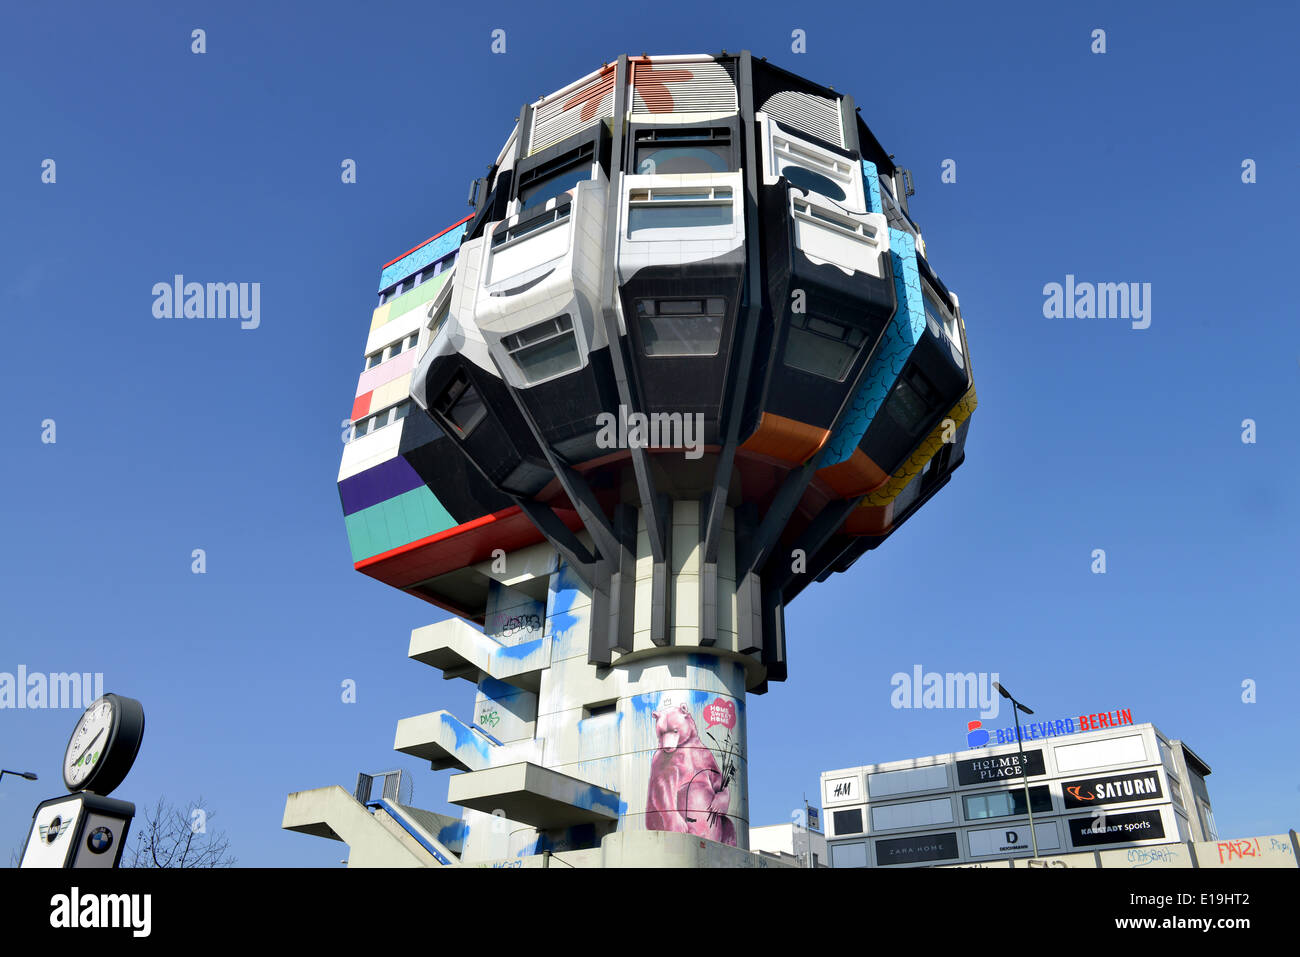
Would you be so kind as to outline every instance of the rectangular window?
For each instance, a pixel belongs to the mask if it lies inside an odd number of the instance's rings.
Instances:
[[[638,299],[635,305],[646,356],[713,356],[718,352],[725,314],[726,299],[719,297],[680,299]]]
[[[591,179],[595,160],[594,143],[588,142],[546,163],[520,173],[518,195],[521,210],[544,205],[546,201],[572,189],[579,183]]]
[[[434,404],[434,410],[461,437],[467,437],[486,415],[486,409],[480,396],[462,370],[457,372],[451,383],[445,388],[441,396]]]
[[[863,833],[863,821],[861,808],[833,812],[833,818],[834,832],[836,836],[850,834]]]
[[[497,228],[493,235],[492,243],[494,252],[507,244],[551,225],[565,220],[570,214],[572,207],[571,203],[566,203],[542,215],[533,217],[517,223],[509,228]]]
[[[451,298],[448,296],[444,300],[440,308],[432,315],[428,326],[431,331],[432,336],[436,336],[439,332],[449,316]]]
[[[830,228],[860,241],[865,240],[876,246],[876,229],[870,224],[859,222],[851,218],[795,198],[793,206],[795,216],[815,223],[826,228]]]
[[[885,408],[896,424],[911,436],[919,434],[931,412],[938,397],[937,392],[919,370],[913,366],[904,370],[885,402]]]
[[[728,187],[704,187],[633,189],[629,194],[628,237],[647,230],[668,229],[730,225],[733,221],[732,189]]]
[[[518,366],[526,381],[535,383],[578,368],[581,364],[571,317],[566,314],[529,327],[517,333],[503,337],[502,344]]]
[[[978,795],[967,795],[963,797],[964,811],[966,820],[980,820],[1011,816],[1026,816],[1024,792],[1022,788],[988,794]],[[1053,810],[1051,796],[1047,786],[1030,787],[1030,794],[1034,813],[1049,813]]]
[[[586,719],[615,714],[617,710],[617,700],[585,706],[583,710],[583,718]]]
[[[374,432],[407,416],[410,410],[410,403],[408,399],[395,405],[361,419],[354,423],[351,439],[355,439]]]
[[[731,144],[731,130],[722,128],[668,129],[638,129],[635,134],[634,161],[632,172],[639,175],[661,175],[728,172],[737,169]]]
[[[804,313],[793,313],[790,318],[790,326],[783,359],[787,366],[835,381],[843,381],[866,340],[866,335],[862,330]]]
[[[367,357],[366,364],[366,368],[369,369],[373,368],[383,361],[383,355],[382,350]]]
[[[927,285],[923,285],[923,298],[926,317],[937,337],[941,332],[947,338],[957,358],[962,355],[961,337],[957,325],[957,320],[939,303],[937,298]]]

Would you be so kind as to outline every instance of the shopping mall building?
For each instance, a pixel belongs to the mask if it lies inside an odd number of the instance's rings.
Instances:
[[[1206,783],[1211,768],[1181,741],[1166,737],[1152,723],[1132,724],[1129,711],[1021,725],[1021,744],[1017,745],[1014,730],[994,732],[986,746],[954,753],[824,772],[820,777],[832,867],[926,866],[997,861],[1020,857],[1048,856],[1189,842],[1214,842],[1218,839]],[[1035,856],[1022,773],[1026,776],[1038,852]]]

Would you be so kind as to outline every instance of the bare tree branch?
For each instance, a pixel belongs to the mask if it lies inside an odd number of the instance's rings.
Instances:
[[[161,796],[155,806],[146,810],[137,830],[134,842],[129,846],[130,856],[124,859],[124,866],[136,868],[226,868],[235,866],[237,860],[230,852],[230,842],[223,832],[212,832],[207,825],[215,815],[204,808],[202,796],[182,807],[172,806]],[[201,811],[202,828],[195,819],[195,811]]]

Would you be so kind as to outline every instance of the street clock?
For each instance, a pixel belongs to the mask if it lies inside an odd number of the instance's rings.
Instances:
[[[84,791],[103,796],[110,794],[124,779],[136,759],[143,737],[145,722],[143,708],[138,700],[110,693],[100,697],[87,708],[76,725],[66,748],[62,766],[64,783],[70,792]]]

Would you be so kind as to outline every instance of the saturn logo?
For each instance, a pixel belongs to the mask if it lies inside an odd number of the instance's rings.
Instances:
[[[102,826],[94,829],[87,838],[87,847],[92,853],[103,854],[111,848],[114,840],[112,831],[108,828]]]

